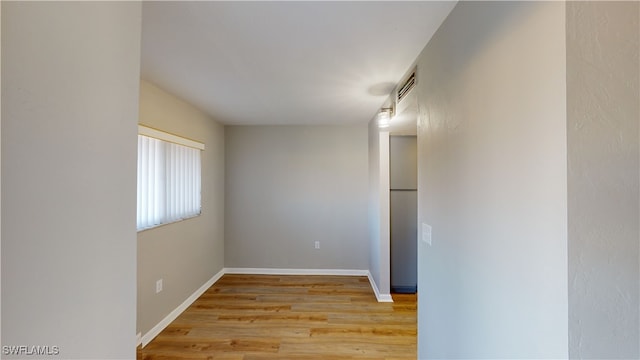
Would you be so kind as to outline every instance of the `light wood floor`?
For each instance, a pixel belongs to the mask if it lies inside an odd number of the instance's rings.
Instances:
[[[278,359],[305,360],[348,359],[388,360],[395,359],[416,359],[416,295],[393,295],[394,303],[378,303],[366,277],[334,276],[277,276],[255,275],[225,275],[150,343],[143,349],[138,349],[138,360],[183,359],[268,360]]]

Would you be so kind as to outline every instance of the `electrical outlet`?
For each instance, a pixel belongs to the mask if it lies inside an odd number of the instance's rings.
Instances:
[[[315,241],[315,249],[320,249],[320,243],[319,241]]]
[[[162,291],[163,289],[163,279],[160,279],[156,281],[156,293],[158,293]]]

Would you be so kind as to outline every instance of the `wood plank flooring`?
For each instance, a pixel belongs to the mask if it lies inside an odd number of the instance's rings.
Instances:
[[[138,360],[200,359],[219,360],[322,360],[330,359],[379,360],[395,360],[416,359],[416,340],[417,328],[415,295],[393,295],[394,303],[378,303],[366,277],[334,276],[225,275],[210,288],[171,324],[143,349],[138,349]]]

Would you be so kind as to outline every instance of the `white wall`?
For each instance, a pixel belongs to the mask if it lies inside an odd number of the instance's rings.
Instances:
[[[432,247],[419,241],[419,358],[567,358],[567,238],[565,62],[565,5],[561,2],[459,2],[418,58],[419,125],[419,221],[432,225]]]
[[[640,43],[639,2],[567,2],[567,96],[569,228],[569,349],[571,358],[632,359],[640,358],[639,283],[639,177],[639,164],[640,70],[639,53]]]
[[[191,105],[154,85],[142,80],[140,91],[140,107],[139,122],[145,125],[204,143],[206,148],[202,153],[202,212],[200,216],[147,230],[138,233],[138,299],[137,330],[144,335],[224,267],[224,127]],[[163,279],[163,291],[156,294],[155,286],[157,279]]]
[[[301,269],[368,269],[369,247],[367,235],[367,127],[362,126],[226,126],[226,171],[225,267],[233,267]],[[315,240],[320,242],[320,249],[314,249]]]
[[[2,341],[2,345],[23,345],[60,346],[60,355],[49,358],[80,359],[135,359],[136,279],[136,238],[135,221],[136,145],[140,52],[140,3],[80,2],[2,2]]]
[[[377,118],[375,118],[368,123],[368,131],[369,193],[369,203],[368,216],[370,252],[369,256],[370,272],[380,295],[389,299],[391,282],[390,277],[390,206],[389,166],[389,132],[379,130]]]

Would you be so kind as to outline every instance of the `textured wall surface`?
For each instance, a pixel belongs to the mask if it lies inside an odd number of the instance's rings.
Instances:
[[[640,31],[638,2],[567,2],[567,118],[568,141],[569,289],[569,331],[570,357],[588,359],[639,358],[639,237],[639,138],[640,104],[639,81],[640,75],[639,46]]]
[[[81,2],[2,2],[2,312],[2,346],[59,346],[60,355],[45,357],[55,359],[135,359],[136,285],[136,142],[139,84],[141,3]],[[39,358],[25,353],[16,357],[2,355],[3,358]]]
[[[365,270],[369,268],[369,247],[367,227],[367,126],[226,126],[226,170],[225,267],[305,269],[358,269]],[[314,249],[315,240],[320,242],[320,249]]]
[[[145,334],[224,267],[224,127],[188,103],[181,100],[150,83],[141,81],[139,123],[204,143],[206,148],[202,153],[202,212],[200,216],[150,229],[138,233],[138,296],[137,331]],[[156,294],[155,286],[157,279],[163,279],[163,291]]]
[[[432,245],[419,241],[419,358],[567,358],[567,334],[566,112],[565,15],[564,2],[460,2],[445,21],[418,59],[419,122],[418,126],[419,188],[419,221],[432,225]]]

